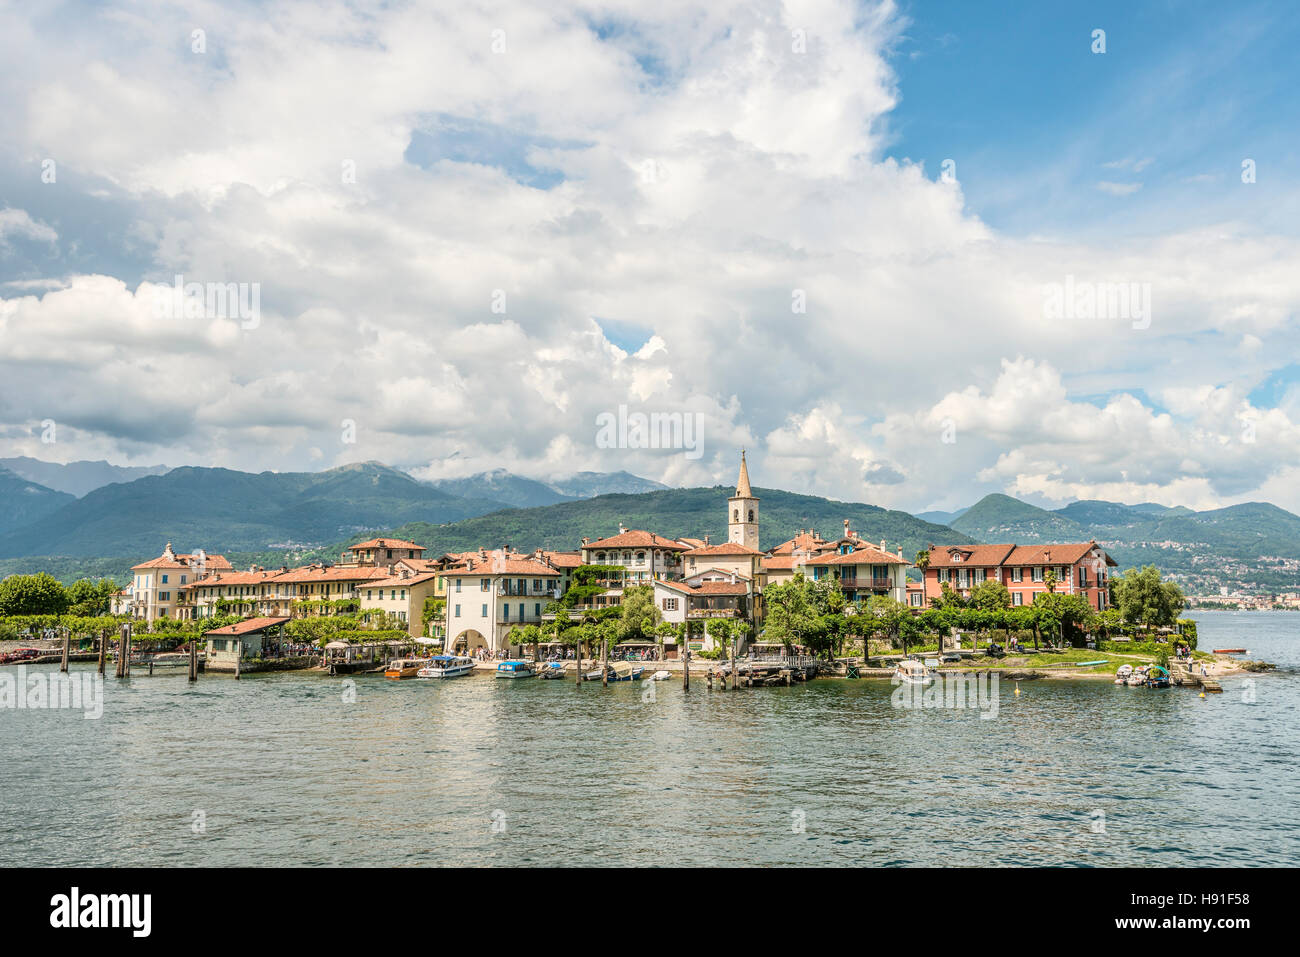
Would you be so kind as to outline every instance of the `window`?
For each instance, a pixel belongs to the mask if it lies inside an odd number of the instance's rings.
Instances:
[[[486,603],[481,606],[481,617],[486,618],[488,615],[488,607]]]
[[[739,519],[740,514],[739,509],[733,509],[733,523],[739,523],[740,517]]]
[[[1087,587],[1087,571],[1086,567],[1080,566],[1078,570],[1078,583],[1080,587]]]
[[[535,603],[534,608],[534,616],[540,618],[541,614],[541,607],[540,603]]]
[[[1044,570],[1042,566],[1037,566],[1032,569],[1032,580],[1035,582],[1042,582],[1044,579]]]
[[[490,578],[481,578],[480,583],[481,591],[486,592],[490,590]]]
[[[159,592],[158,597],[159,601],[170,601],[170,592]]]
[[[166,585],[169,581],[169,577],[166,573],[161,576],[161,583]]]
[[[535,579],[533,582],[533,591],[538,592],[542,590],[542,581],[539,579]]]
[[[525,607],[524,603],[520,603],[518,607],[519,609],[519,620],[523,620],[525,617]]]
[[[1023,573],[1023,568],[1016,567],[1016,568],[1011,569],[1011,579],[1013,583],[1018,583],[1022,581]]]
[[[461,615],[461,607],[458,603],[454,607],[454,617],[459,618]]]
[[[455,590],[458,594],[462,589],[462,581],[459,577],[455,581]]]
[[[1021,592],[1016,592],[1012,594],[1012,604],[1015,606],[1019,606],[1023,604],[1023,596]]]
[[[983,568],[974,570],[975,580],[978,582],[984,582],[987,578],[987,569]]]
[[[187,582],[187,575],[183,574],[182,574],[180,579],[180,583],[182,584],[186,584]]]
[[[666,611],[675,611],[678,607],[678,598],[664,598],[662,601],[662,608]]]
[[[941,568],[937,570],[938,581],[941,583],[947,583],[950,579],[950,574],[949,569]]]
[[[748,512],[748,522],[752,524],[755,520],[754,516],[754,512],[751,508]]]
[[[503,611],[503,621],[509,621],[509,605],[504,603],[502,607]]]

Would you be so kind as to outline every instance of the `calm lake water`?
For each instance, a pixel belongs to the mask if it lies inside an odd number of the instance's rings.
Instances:
[[[1198,613],[1202,648],[1238,646],[1279,665],[1279,673],[1255,678],[1253,704],[1242,679],[1228,679],[1220,696],[1059,681],[1001,682],[997,717],[982,721],[977,710],[892,708],[889,682],[821,680],[797,687],[710,693],[701,679],[684,695],[679,682],[659,682],[652,702],[639,684],[610,686],[470,677],[441,683],[356,677],[356,702],[344,702],[344,679],[302,674],[203,678],[191,687],[182,674],[106,681],[103,718],[85,721],[78,712],[0,710],[0,865],[613,865],[1053,865],[1298,865],[1300,854],[1300,613]]]

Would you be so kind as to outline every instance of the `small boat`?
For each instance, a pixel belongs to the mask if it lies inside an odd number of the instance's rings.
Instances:
[[[602,679],[602,669],[597,668],[586,672],[583,676],[584,680],[589,681],[598,681]]]
[[[384,677],[391,679],[399,679],[416,677],[421,668],[428,664],[431,659],[425,658],[397,658],[389,662],[384,671]]]
[[[1126,685],[1129,678],[1134,670],[1133,666],[1129,664],[1123,664],[1118,667],[1116,671],[1114,683],[1118,685]]]
[[[1220,649],[1213,649],[1213,653],[1218,654],[1243,654],[1248,653],[1246,648],[1222,648]]]
[[[1081,662],[1074,665],[1074,667],[1091,667],[1107,663],[1109,661],[1105,659]]]
[[[510,679],[529,678],[535,676],[536,672],[534,672],[529,662],[521,660],[509,660],[498,663],[495,674],[496,678]]]
[[[1126,684],[1130,686],[1144,686],[1146,683],[1149,666],[1144,665],[1136,668],[1129,674],[1126,680]]]
[[[905,684],[925,685],[934,682],[934,677],[927,669],[923,662],[913,659],[902,660],[897,666],[894,675],[896,679]]]
[[[437,655],[429,659],[427,664],[418,670],[417,677],[422,678],[452,678],[470,674],[475,668],[474,659],[465,656]]]
[[[665,670],[661,670],[656,672],[649,677],[649,680],[658,681],[668,680],[672,677],[671,672]]]
[[[644,673],[644,666],[634,664],[627,661],[619,661],[610,666],[609,681],[638,681]]]
[[[155,669],[178,668],[188,668],[190,663],[190,656],[188,652],[169,652],[155,655],[148,663]]]
[[[1147,687],[1154,688],[1169,688],[1171,685],[1170,674],[1166,669],[1158,665],[1154,665],[1150,667],[1147,679]]]

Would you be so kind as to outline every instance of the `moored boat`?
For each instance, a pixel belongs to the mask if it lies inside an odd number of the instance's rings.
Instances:
[[[509,660],[498,663],[495,674],[495,678],[514,679],[529,678],[535,676],[536,672],[534,672],[529,662],[521,660]]]
[[[1132,665],[1128,664],[1123,664],[1118,667],[1116,671],[1114,683],[1120,685],[1126,685],[1128,679],[1131,675],[1134,669]]]
[[[429,659],[427,664],[418,670],[417,677],[426,679],[435,678],[453,678],[469,674],[474,670],[475,664],[473,659],[465,656],[437,655]]]
[[[1161,666],[1157,665],[1152,665],[1149,670],[1146,683],[1149,688],[1169,688],[1171,684],[1169,671]]]
[[[609,681],[638,681],[644,673],[644,667],[627,661],[619,661],[610,666]]]
[[[927,669],[923,662],[913,659],[906,659],[899,662],[895,671],[895,678],[905,684],[925,685],[933,682],[934,677]]]
[[[385,669],[384,674],[386,678],[395,679],[411,678],[416,677],[419,670],[429,662],[429,658],[397,658],[389,662]]]
[[[1144,686],[1146,683],[1149,666],[1145,665],[1136,668],[1129,674],[1126,680],[1126,684],[1130,686]]]
[[[664,670],[660,670],[649,676],[649,680],[656,681],[668,680],[672,677],[671,672]]]

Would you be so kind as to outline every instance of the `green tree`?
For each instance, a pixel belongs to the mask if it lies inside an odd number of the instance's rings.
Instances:
[[[1159,569],[1152,564],[1139,569],[1130,569],[1113,580],[1116,603],[1121,614],[1128,623],[1150,627],[1173,626],[1186,603],[1182,591],[1174,583],[1162,581]]]
[[[0,616],[31,615],[61,615],[67,613],[69,606],[69,594],[60,582],[46,572],[33,575],[13,575],[0,582]]]
[[[619,610],[619,617],[623,627],[623,640],[644,640],[654,636],[656,626],[662,619],[662,613],[656,606],[654,600],[654,590],[652,584],[625,588]]]
[[[1009,608],[1011,604],[1011,597],[1008,588],[1002,583],[994,579],[987,579],[976,584],[971,590],[969,602],[969,607],[989,611]]]

